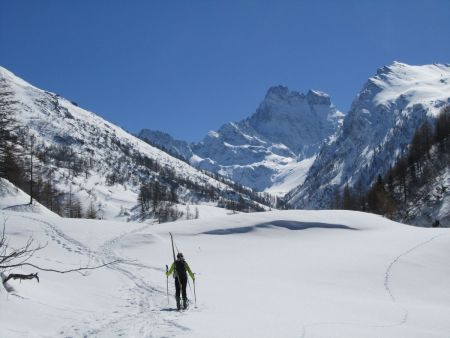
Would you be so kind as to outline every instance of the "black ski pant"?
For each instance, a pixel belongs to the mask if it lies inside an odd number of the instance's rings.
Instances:
[[[177,301],[181,300],[180,299],[180,292],[181,290],[183,300],[187,300],[186,288],[187,284],[187,278],[181,278],[175,277],[176,298]]]

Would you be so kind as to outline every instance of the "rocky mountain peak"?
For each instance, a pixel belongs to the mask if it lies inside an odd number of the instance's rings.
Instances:
[[[199,143],[191,145],[194,156],[190,160],[201,168],[220,173],[232,179],[259,190],[270,188],[275,182],[279,183],[279,176],[283,176],[282,181],[288,176],[284,172],[284,168],[289,164],[291,172],[295,171],[297,161],[311,159],[319,150],[322,144],[326,142],[338,129],[341,123],[343,115],[337,111],[331,102],[330,96],[322,92],[311,90],[306,94],[291,90],[285,86],[274,86],[269,88],[263,100],[254,113],[250,117],[238,122],[225,123],[219,130],[211,132]],[[307,171],[310,161],[302,164],[299,169],[302,173]]]
[[[298,99],[303,99],[306,97],[305,94],[295,91],[291,90],[287,87],[282,85],[277,85],[279,86],[273,86],[269,88],[263,101],[280,101]]]
[[[314,90],[309,90],[306,96],[307,100],[310,105],[321,105],[330,106],[332,105],[330,96],[326,93]]]

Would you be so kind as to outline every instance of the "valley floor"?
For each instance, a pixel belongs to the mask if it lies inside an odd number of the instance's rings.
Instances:
[[[65,219],[50,215],[25,212],[1,211],[0,224],[5,220],[11,248],[24,244],[29,236],[47,247],[34,255],[33,262],[42,266],[63,269],[99,264],[117,259],[126,259],[123,263],[92,271],[86,275],[39,272],[40,281],[8,282],[16,291],[9,293],[2,289],[0,293],[0,337],[9,337],[308,337],[450,337],[450,294],[448,290],[450,279],[450,230],[413,227],[393,222],[375,215],[344,211],[274,211],[261,213],[230,215],[212,218],[153,225],[104,221]],[[196,275],[197,306],[194,299],[192,282],[188,291],[192,306],[185,312],[175,312],[173,279],[169,278],[169,300],[166,293],[165,265],[172,262],[172,254],[169,232],[174,234],[177,247],[183,253]],[[28,268],[13,271],[22,273],[37,272]]]

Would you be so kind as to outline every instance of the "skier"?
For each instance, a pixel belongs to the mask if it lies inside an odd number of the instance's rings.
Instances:
[[[187,280],[188,282],[187,271],[194,282],[195,281],[195,277],[188,264],[185,260],[182,253],[178,253],[176,261],[171,265],[170,269],[166,273],[166,277],[173,273],[174,279],[175,279],[176,295],[177,309],[179,310],[181,309],[180,298],[180,290],[183,298],[183,309],[187,309],[188,303],[186,292]]]

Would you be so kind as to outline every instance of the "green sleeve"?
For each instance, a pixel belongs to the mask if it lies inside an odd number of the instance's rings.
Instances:
[[[195,275],[194,274],[191,270],[187,262],[185,264],[186,269],[188,272],[190,276],[193,280],[195,279]]]
[[[173,262],[170,268],[166,273],[166,276],[168,276],[172,274],[174,270],[175,266],[175,262],[174,264]]]

